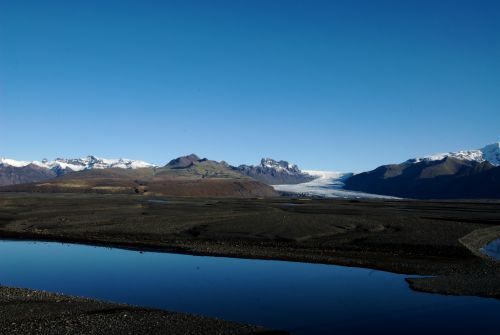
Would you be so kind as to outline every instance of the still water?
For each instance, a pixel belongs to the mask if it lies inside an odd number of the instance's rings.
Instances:
[[[481,249],[482,252],[496,259],[500,260],[500,239],[497,239],[492,241],[482,248]]]
[[[361,334],[382,334],[393,333],[416,334],[500,334],[500,301],[486,298],[446,296],[412,291],[403,279],[407,276],[367,269],[304,263],[192,256],[166,253],[144,252],[69,244],[36,242],[0,241],[0,285],[29,288],[177,311],[194,313],[290,331],[296,334]]]

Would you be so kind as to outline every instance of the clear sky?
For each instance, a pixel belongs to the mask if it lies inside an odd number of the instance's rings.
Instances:
[[[402,161],[414,156],[461,149],[473,149],[500,140],[500,1],[418,0],[375,1],[247,0],[154,1],[96,0],[53,1],[0,0],[0,156],[24,160],[88,155],[141,159],[162,165],[174,157],[190,153],[235,164],[257,163],[263,155],[295,162],[302,168],[353,171],[370,169],[382,164]]]

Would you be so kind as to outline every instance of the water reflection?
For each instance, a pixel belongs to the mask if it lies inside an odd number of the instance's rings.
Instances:
[[[32,288],[132,304],[207,315],[225,319],[292,331],[297,334],[365,333],[373,334],[394,333],[416,334],[429,333],[454,333],[497,334],[499,329],[497,320],[500,313],[500,302],[493,299],[445,296],[415,292],[409,289],[403,275],[360,268],[287,262],[207,257],[136,251],[67,244],[2,241],[0,245],[0,283],[11,286]]]

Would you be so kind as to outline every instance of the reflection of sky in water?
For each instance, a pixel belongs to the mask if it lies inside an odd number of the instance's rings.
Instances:
[[[482,252],[490,256],[500,260],[500,239],[497,239],[492,241],[484,247],[482,248],[481,249]]]
[[[2,241],[0,245],[0,283],[4,285],[31,288],[179,311],[201,314],[274,328],[291,330],[298,334],[345,332],[377,334],[391,332],[408,334],[437,333],[473,333],[478,334],[499,333],[500,301],[485,298],[445,296],[415,292],[409,289],[402,275],[367,269],[315,264],[193,256],[163,253],[143,252],[67,244]]]

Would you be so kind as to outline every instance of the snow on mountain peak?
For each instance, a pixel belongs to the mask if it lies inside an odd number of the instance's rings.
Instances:
[[[108,159],[95,157],[90,155],[85,157],[77,159],[73,159],[57,158],[51,162],[44,158],[42,161],[18,161],[10,159],[0,158],[0,165],[18,167],[23,167],[31,164],[56,171],[79,171],[89,169],[123,168],[124,169],[133,169],[149,167],[155,167],[155,165],[139,160],[134,160],[119,158],[121,159]]]
[[[66,159],[58,158],[51,162],[49,162],[53,165],[57,165],[63,168],[70,168],[76,171],[86,169],[98,169],[115,168],[132,169],[148,167],[154,167],[155,165],[142,161],[138,160],[133,160],[121,158],[117,159],[111,159],[101,158],[90,155],[79,159]]]
[[[296,164],[291,164],[286,161],[280,160],[282,161],[277,161],[271,158],[263,158],[261,161],[261,166],[267,168],[273,169],[282,172],[288,172],[286,173],[294,174],[301,173],[301,171]]]
[[[500,165],[500,142],[487,145],[481,149],[475,150],[464,150],[455,152],[441,153],[436,154],[423,157],[418,157],[407,161],[411,163],[416,163],[424,161],[436,161],[441,160],[445,158],[450,157],[462,160],[473,161],[479,162],[479,163],[487,161],[493,165],[498,166]]]
[[[1,157],[0,160],[0,166],[8,166],[19,167],[23,167],[28,165],[32,162],[24,161],[19,161],[11,159],[9,159]]]
[[[484,159],[492,164],[497,166],[500,165],[500,142],[496,142],[498,143],[493,143],[486,146],[481,149],[482,154]]]

